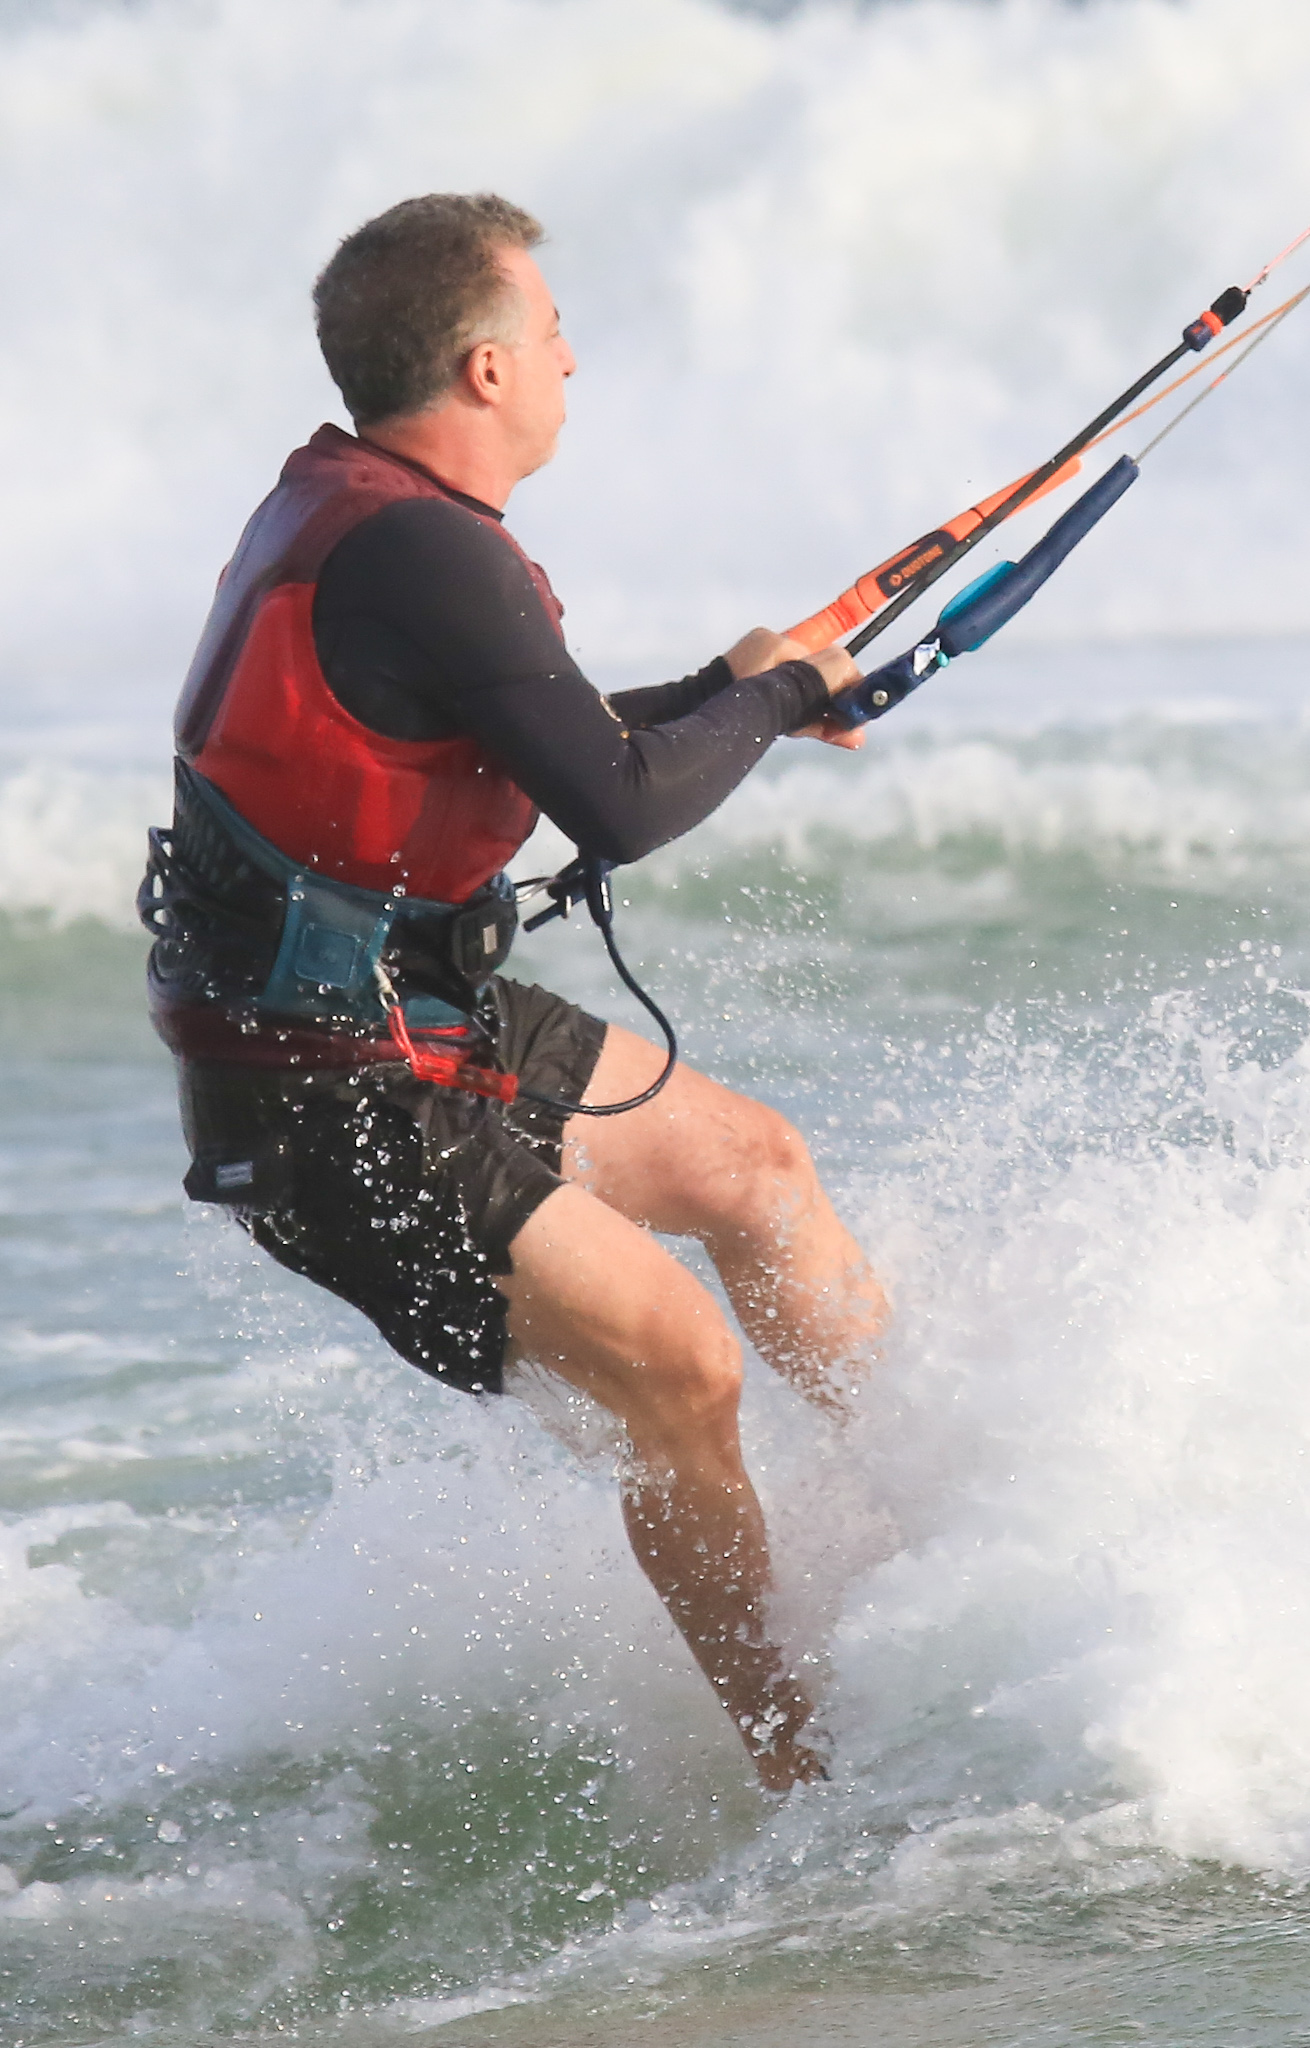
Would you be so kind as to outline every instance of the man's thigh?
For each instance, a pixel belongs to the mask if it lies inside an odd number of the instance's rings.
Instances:
[[[735,1387],[739,1366],[738,1351],[714,1297],[648,1233],[578,1186],[564,1185],[539,1206],[512,1242],[512,1272],[496,1281],[509,1303],[509,1362],[538,1362],[596,1399],[624,1422],[638,1450],[672,1450],[678,1437],[694,1426],[708,1379],[730,1375]]]
[[[561,1173],[633,1222],[673,1235],[698,1235],[747,1206],[752,1184],[763,1174],[782,1180],[808,1157],[798,1136],[778,1113],[730,1090],[681,1063],[658,1096],[640,1108],[611,1118],[573,1117],[565,1126]],[[641,1092],[659,1074],[665,1054],[637,1035],[611,1024],[584,1099],[588,1103],[614,1102]]]

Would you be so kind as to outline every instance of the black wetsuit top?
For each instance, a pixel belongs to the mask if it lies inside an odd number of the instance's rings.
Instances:
[[[343,707],[368,728],[392,738],[425,741],[470,734],[503,764],[526,795],[584,851],[628,863],[690,829],[718,806],[777,737],[818,717],[829,701],[821,676],[808,662],[796,661],[738,682],[722,657],[681,681],[601,697],[570,658],[521,559],[491,529],[448,502],[424,499],[394,503],[362,520],[334,549],[320,571],[312,618],[316,647],[327,683]],[[464,498],[469,509],[500,518],[477,500]]]

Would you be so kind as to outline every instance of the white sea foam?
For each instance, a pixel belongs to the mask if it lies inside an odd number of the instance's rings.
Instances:
[[[1061,1884],[1070,1870],[1112,1888],[1140,1853],[1142,1883],[1172,1855],[1201,1856],[1300,1878],[1310,1873],[1310,1756],[1298,1704],[1310,1680],[1305,1619],[1310,1533],[1303,1474],[1310,1423],[1301,1338],[1310,1309],[1310,1059],[1266,1073],[1203,1034],[1165,1009],[1157,1032],[1131,1052],[1144,1128],[1060,1162],[1039,1134],[1083,1084],[1067,1052],[988,1041],[945,1134],[866,1201],[862,1226],[895,1290],[898,1336],[868,1418],[845,1441],[799,1419],[791,1397],[757,1380],[750,1415],[751,1452],[778,1520],[788,1585],[836,1619],[830,1710],[841,1764],[838,1789],[664,1904],[713,1943],[737,1938],[744,1915],[770,1926],[777,1871],[809,1841],[813,1873],[776,1908],[821,1932],[853,1914],[925,1916],[997,1885]],[[446,1400],[441,1417],[456,1436],[441,1459],[415,1453],[409,1382],[369,1357],[329,1375],[275,1345],[227,1387],[256,1445],[283,1411],[331,1437],[344,1392],[353,1444],[319,1508],[251,1519],[188,1623],[155,1624],[81,1591],[75,1566],[45,1561],[43,1549],[73,1527],[120,1532],[134,1518],[122,1506],[49,1512],[15,1524],[7,1537],[7,1748],[36,1820],[92,1795],[102,1809],[130,1796],[184,1800],[188,1784],[280,1754],[314,1757],[377,1738],[394,1717],[536,1713],[548,1745],[582,1726],[640,1760],[633,1798],[702,1798],[705,1774],[736,1773],[732,1745],[627,1558],[604,1473],[582,1477],[527,1423]],[[1222,1124],[1214,1143],[1185,1151],[1158,1145],[1147,1083],[1194,1095]],[[296,1814],[269,1827],[264,1885],[311,1887],[313,1855],[299,1871]],[[859,1879],[864,1827],[934,1829]]]
[[[1135,1800],[1137,1840],[1177,1852],[1303,1875],[1310,1867],[1310,1751],[1295,1702],[1310,1679],[1305,1618],[1310,1531],[1303,1480],[1310,1416],[1299,1332],[1310,1309],[1306,1149],[1310,1075],[1304,1053],[1271,1075],[1250,1062],[1232,1071],[1220,1052],[1206,1091],[1232,1138],[1194,1154],[1083,1159],[1061,1174],[1023,1175],[951,1226],[936,1202],[904,1273],[899,1298],[910,1370],[899,1425],[914,1446],[884,1445],[890,1507],[922,1539],[875,1573],[843,1622],[843,1689],[855,1722],[904,1731],[929,1710],[956,1727],[979,1783],[955,1773],[951,1796],[988,1798],[994,1755],[1017,1793],[1052,1807],[1104,1779]],[[1042,1084],[1031,1071],[1015,1102],[1014,1152],[1030,1148]],[[952,1173],[985,1188],[984,1148],[961,1129],[951,1147]],[[876,1774],[895,1773],[892,1743],[878,1741],[869,1760]],[[1034,1631],[1043,1651],[1015,1665],[1011,1650]]]
[[[0,907],[12,913],[44,911],[60,924],[88,915],[114,926],[131,925],[136,890],[144,865],[146,827],[171,817],[171,799],[166,776],[131,772],[109,773],[47,761],[36,761],[0,778]]]
[[[895,899],[910,904],[914,874],[930,868],[950,847],[973,842],[992,867],[1034,858],[1080,856],[1097,872],[1203,889],[1268,880],[1289,885],[1310,857],[1310,802],[1302,782],[1302,737],[1277,725],[1231,735],[1176,724],[1161,730],[1141,722],[1044,740],[1004,733],[880,732],[861,758],[787,747],[694,833],[649,858],[626,882],[637,894],[748,856],[778,855],[806,876],[821,877],[852,858],[896,866]],[[46,757],[0,774],[0,909],[13,914],[43,912],[59,926],[86,915],[123,931],[134,927],[134,897],[144,865],[146,827],[172,816],[166,773],[60,764]],[[575,852],[561,834],[544,824],[514,865],[519,874],[553,871]]]
[[[1192,764],[1114,758],[1110,748],[1087,747],[1077,759],[1044,758],[1000,741],[982,738],[932,746],[883,747],[856,767],[836,770],[820,759],[788,766],[774,778],[750,780],[698,836],[664,851],[648,865],[659,876],[712,862],[717,852],[777,846],[798,868],[823,871],[837,847],[895,851],[911,857],[931,855],[952,841],[979,839],[996,844],[1002,856],[1082,854],[1107,868],[1124,855],[1142,856],[1161,877],[1193,878],[1206,865],[1230,880],[1261,854],[1298,857],[1310,841],[1310,801],[1298,787],[1273,793],[1254,776],[1237,774],[1217,762],[1198,773]]]

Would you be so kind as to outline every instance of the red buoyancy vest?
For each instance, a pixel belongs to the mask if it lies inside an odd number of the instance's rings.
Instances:
[[[357,887],[454,903],[465,900],[509,860],[533,830],[538,814],[529,799],[473,738],[402,741],[375,733],[355,719],[333,696],[318,661],[311,621],[317,578],[328,555],[353,527],[388,504],[413,497],[461,502],[425,473],[327,424],[288,459],[277,486],[253,515],[224,574],[178,705],[175,736],[180,755],[219,788],[250,825],[292,859]],[[561,613],[543,571],[528,561],[495,519],[460,505],[468,518],[482,518],[523,559],[553,621]]]

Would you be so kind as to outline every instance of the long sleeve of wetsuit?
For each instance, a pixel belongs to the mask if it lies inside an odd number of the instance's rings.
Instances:
[[[717,656],[706,668],[677,682],[640,687],[608,695],[606,700],[622,724],[632,729],[648,729],[690,714],[735,681],[725,656]]]
[[[777,738],[819,716],[829,700],[821,676],[802,660],[738,682],[720,662],[679,683],[621,694],[610,707],[571,659],[520,556],[493,528],[459,504],[425,499],[395,503],[361,521],[332,552],[320,573],[313,614],[316,647],[329,686],[348,712],[375,731],[401,739],[434,739],[469,733],[500,761],[534,803],[585,851],[625,864],[689,830],[717,807]]]

